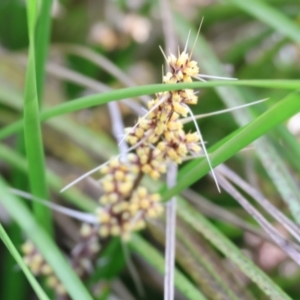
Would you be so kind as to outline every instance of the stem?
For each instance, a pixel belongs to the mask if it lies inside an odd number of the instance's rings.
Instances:
[[[176,232],[176,197],[173,197],[166,205],[167,208],[166,213],[166,234],[165,257],[165,268],[164,291],[164,300],[174,300],[174,278],[175,256]],[[167,176],[167,182],[169,189],[176,185],[177,170],[177,166],[174,162],[169,165]]]

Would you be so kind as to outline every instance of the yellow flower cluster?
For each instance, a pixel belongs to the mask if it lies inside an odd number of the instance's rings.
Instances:
[[[101,237],[116,236],[121,236],[125,239],[129,237],[131,231],[139,230],[145,226],[145,218],[155,218],[164,210],[159,202],[160,199],[159,194],[149,194],[146,188],[139,186],[135,188],[135,184],[140,177],[140,170],[142,169],[142,165],[138,164],[137,156],[133,154],[128,154],[126,162],[123,162],[119,159],[115,159],[109,163],[109,165],[102,169],[102,173],[105,175],[101,182],[104,191],[104,195],[99,200],[102,207],[96,211],[100,225],[99,233]]]
[[[35,276],[39,276],[40,275],[45,277],[47,285],[54,290],[57,294],[61,296],[65,296],[67,293],[65,288],[54,273],[52,269],[47,263],[44,259],[42,255],[41,255],[33,244],[32,242],[28,241],[22,245],[22,251],[24,255],[24,261],[31,271]]]
[[[185,133],[180,117],[186,117],[189,111],[188,105],[197,103],[197,97],[192,89],[186,89],[156,94],[156,99],[149,101],[148,105],[149,113],[144,117],[139,119],[135,127],[126,129],[126,139],[129,144],[136,147],[136,153],[128,154],[126,159],[122,161],[117,157],[102,169],[103,176],[101,183],[104,193],[100,200],[101,207],[97,212],[100,225],[99,233],[101,237],[116,236],[129,237],[131,231],[138,230],[144,227],[146,218],[155,218],[164,210],[159,202],[159,194],[149,194],[146,188],[139,186],[140,180],[144,173],[155,179],[160,178],[161,174],[166,172],[167,163],[171,161],[180,164],[188,154],[198,154],[201,150],[199,144],[200,138],[197,133]],[[191,61],[189,55],[184,51],[176,57],[172,54],[166,59],[169,66],[169,71],[163,78],[164,83],[192,82],[192,77],[200,73],[196,61]]]
[[[144,161],[148,159],[152,164],[161,166],[157,173],[145,172],[155,179],[166,170],[166,163],[170,160],[179,164],[189,154],[198,154],[201,150],[199,145],[200,136],[196,133],[185,133],[180,117],[186,117],[189,111],[188,105],[197,104],[197,97],[192,89],[181,90],[161,93],[157,94],[156,99],[152,100],[148,103],[149,112],[144,119],[140,118],[136,127],[127,129],[128,136],[127,140],[130,145],[138,145],[137,154]],[[172,54],[166,59],[170,70],[163,78],[164,83],[169,83],[191,82],[193,77],[199,73],[199,69],[196,61],[192,61],[187,53],[184,51],[176,57]]]
[[[134,185],[135,179],[139,172],[139,168],[136,164],[136,154],[127,154],[127,160],[125,163],[121,163],[120,159],[116,158],[110,161],[109,164],[101,169],[101,174],[105,175],[101,181],[101,185],[104,192],[104,195],[100,199],[100,204],[104,205],[109,204],[116,204],[113,206],[117,206],[117,203],[129,196],[131,192]]]

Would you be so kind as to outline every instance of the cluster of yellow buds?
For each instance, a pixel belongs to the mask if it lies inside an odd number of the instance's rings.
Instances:
[[[148,154],[148,159],[153,165],[153,161],[160,165],[164,165],[163,171],[165,171],[165,166],[168,159],[179,164],[189,153],[193,155],[198,153],[202,150],[199,145],[200,137],[197,133],[184,133],[183,126],[180,117],[186,117],[189,111],[188,105],[193,104],[197,104],[197,97],[192,89],[188,89],[161,93],[157,94],[156,99],[149,101],[148,105],[149,113],[143,119],[139,119],[137,127],[127,129],[127,140],[130,145],[140,145],[137,149],[137,155],[141,158],[141,151],[144,158],[145,153],[151,153],[151,158]],[[199,69],[196,61],[192,61],[187,53],[184,51],[176,57],[172,54],[166,59],[170,70],[163,78],[163,83],[170,83],[191,82],[193,77],[199,73]],[[152,178],[159,178],[156,173]]]
[[[159,194],[149,194],[146,188],[138,186],[141,175],[142,166],[139,162],[138,157],[134,154],[128,154],[125,162],[118,158],[111,161],[107,166],[102,169],[102,173],[105,175],[101,181],[104,192],[104,194],[99,200],[102,207],[97,210],[97,214],[100,225],[99,232],[100,236],[104,238],[110,236],[121,236],[125,239],[129,237],[131,231],[138,230],[145,226],[145,218],[155,218],[163,211],[162,206],[159,202],[160,199]]]
[[[197,62],[193,60],[191,60],[191,55],[189,55],[185,50],[180,54],[179,52],[177,57],[171,53],[169,57],[167,57],[167,63],[170,69],[168,73],[166,75],[164,79],[167,78],[169,83],[188,82],[192,82],[192,77],[197,75],[198,73],[199,75],[199,67],[197,66]]]
[[[31,271],[35,276],[45,276],[47,285],[54,290],[57,295],[62,296],[66,296],[67,294],[65,287],[62,284],[54,273],[51,267],[47,263],[32,242],[26,241],[22,246],[22,251],[24,255],[24,261]]]
[[[200,137],[198,133],[185,133],[181,117],[186,117],[190,110],[187,105],[197,104],[197,97],[192,89],[174,91],[158,93],[155,99],[148,102],[149,112],[143,117],[139,119],[136,126],[126,129],[126,141],[137,149],[135,154],[131,153],[124,159],[116,158],[101,170],[103,176],[101,183],[104,193],[100,200],[101,207],[97,212],[100,225],[99,233],[102,238],[110,235],[128,237],[130,232],[145,227],[145,218],[155,218],[163,211],[158,194],[150,195],[144,187],[138,186],[144,173],[157,180],[166,170],[168,162],[172,161],[180,164],[188,154],[197,155],[202,150],[199,145]],[[178,57],[171,55],[166,59],[170,70],[163,78],[164,83],[192,82],[192,77],[199,73],[197,62],[193,61],[184,50]]]

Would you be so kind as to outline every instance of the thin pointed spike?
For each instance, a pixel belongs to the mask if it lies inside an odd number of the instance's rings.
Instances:
[[[178,58],[180,55],[180,47],[178,45]]]
[[[97,224],[98,222],[96,218],[93,214],[87,213],[85,213],[72,209],[53,203],[41,198],[36,197],[32,195],[31,194],[17,189],[11,188],[9,188],[9,191],[14,194],[28,200],[37,202],[49,208],[58,212],[69,216],[81,221],[92,224]]]
[[[197,79],[205,83],[208,82],[206,80],[199,77],[196,77]]]
[[[84,174],[75,180],[70,183],[61,190],[60,193],[62,193],[71,187],[76,184],[80,181],[92,174],[99,170],[110,162],[112,160],[108,160],[108,161],[93,169]],[[118,157],[121,155],[116,156]]]
[[[210,75],[202,74],[198,74],[196,78],[200,79],[197,77],[204,78],[213,79],[228,80],[238,80],[238,78],[225,77],[219,76]]]
[[[167,64],[168,62],[167,57],[162,47],[160,45],[159,48],[160,49],[162,53],[164,58],[165,58]]]
[[[144,142],[144,139],[146,139],[147,135],[146,137],[140,141],[135,145],[127,149],[127,151],[114,157],[106,162],[95,168],[89,171],[78,178],[70,183],[61,190],[60,193],[64,192],[65,191],[85,178],[99,170],[110,162],[112,159],[119,158],[120,156],[130,152],[131,151],[135,149],[143,142]],[[125,138],[121,139],[124,140],[124,139]]]
[[[204,19],[204,17],[202,17],[201,21],[196,37],[194,44],[191,50],[191,52],[189,58],[190,60],[193,54],[194,49],[195,47],[200,34],[201,29]]]
[[[259,100],[249,103],[231,108],[221,110],[209,113],[204,114],[200,114],[193,117],[196,119],[199,119],[212,116],[215,115],[226,113],[232,111],[243,108],[258,104],[265,101],[269,100],[269,98],[264,98],[266,99]],[[184,125],[185,124],[193,120],[193,118],[191,117],[186,117],[188,118],[181,119],[181,121]]]
[[[151,110],[150,110],[142,117],[140,119],[130,130],[128,133],[126,133],[119,143],[118,145],[120,145],[132,131],[134,129],[139,125],[142,120],[154,110],[158,107],[168,98],[169,94],[165,95],[164,95],[157,104],[154,105]]]
[[[192,110],[186,104],[186,108],[188,109],[191,116],[192,117],[200,139],[203,150],[208,163],[214,180],[217,188],[219,192],[221,192],[216,176],[213,170],[209,156],[205,146],[205,143],[203,141],[202,135],[199,127],[195,118],[194,117]]]
[[[189,30],[186,42],[184,49],[184,52],[187,52],[187,49],[190,36],[191,30]]]

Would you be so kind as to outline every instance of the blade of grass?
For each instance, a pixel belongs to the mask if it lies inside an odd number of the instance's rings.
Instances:
[[[3,287],[1,290],[4,295],[4,299],[20,299],[28,286],[22,273],[18,272],[10,272],[13,270],[15,263],[14,259],[7,253],[8,257],[4,259],[5,263],[6,270],[10,276],[5,276],[5,282]],[[27,174],[22,173],[18,168],[13,167],[11,173],[11,177],[13,186],[19,189],[28,191],[29,185],[28,178]],[[7,231],[10,237],[14,244],[18,245],[23,243],[23,239],[20,228],[14,223],[10,223]],[[15,143],[15,147],[17,151],[21,155],[25,156],[24,134],[21,131],[18,135]],[[14,286],[19,286],[19,289],[15,289]]]
[[[45,74],[44,73],[47,57],[50,32],[51,22],[51,14],[52,0],[42,0],[40,6],[38,19],[37,19],[35,39],[35,53],[36,77],[37,93],[39,102],[42,103],[43,90],[44,84],[44,78]]]
[[[22,202],[8,191],[5,183],[1,177],[0,180],[0,186],[1,194],[0,201],[1,203],[9,213],[11,217],[15,220],[40,251],[45,260],[50,264],[58,278],[59,278],[71,296],[72,299],[77,300],[92,300],[92,298],[89,294],[81,281],[75,274],[73,270],[62,255],[60,251],[41,226],[37,223],[32,215]]]
[[[10,274],[10,276],[3,276],[4,280],[3,285],[1,289],[1,293],[0,297],[3,297],[3,299],[20,299],[28,289],[27,281],[22,272],[11,272],[14,268],[15,264],[15,260],[9,253],[5,253],[6,257],[3,259],[4,263],[3,270],[4,274]],[[10,85],[6,85],[4,89],[1,89],[1,102],[10,107],[17,108],[22,111],[23,105],[23,97],[14,90],[12,88]],[[28,190],[29,186],[27,173],[25,174],[19,171],[18,168],[13,167],[11,171],[11,178],[13,186],[19,189]],[[23,239],[20,228],[14,223],[11,223],[7,229],[7,232],[14,244],[18,245],[23,243]],[[15,143],[15,147],[17,151],[20,155],[25,155],[24,133],[20,132],[17,136]],[[13,288],[16,286],[20,287],[17,289]]]
[[[22,299],[22,295],[23,296],[29,292],[26,278],[23,272],[19,272],[15,270],[16,268],[16,261],[14,257],[8,252],[4,252],[2,255],[2,267],[1,269],[2,273],[2,277],[0,293],[0,299],[10,299],[15,300]],[[21,232],[20,228],[14,223],[10,223],[6,229],[6,233],[9,237],[11,241],[14,245],[21,245],[24,241]],[[18,285],[18,289],[14,288]]]
[[[39,117],[38,98],[36,80],[36,74],[35,70],[36,66],[35,61],[35,35],[37,15],[37,0],[32,0],[27,2],[27,16],[28,24],[29,46],[29,52],[28,65],[26,75],[24,98],[24,131],[25,145],[29,169],[29,180],[32,193],[36,196],[44,199],[48,199],[48,192],[45,177],[45,165],[41,131]],[[47,232],[52,233],[52,227],[50,210],[36,203],[33,206],[36,217],[41,226],[45,228]]]
[[[20,267],[27,278],[32,287],[40,300],[49,300],[48,296],[46,294],[35,278],[31,273],[30,271],[24,262],[21,256],[18,252],[14,245],[5,231],[1,224],[0,225],[0,237],[3,242],[11,254],[14,258],[18,265]]]
[[[54,117],[98,105],[105,104],[109,102],[136,97],[147,94],[152,94],[164,91],[182,89],[189,88],[187,89],[216,87],[221,86],[248,86],[265,88],[284,89],[293,90],[299,88],[300,84],[300,80],[243,80],[239,81],[218,81],[202,83],[204,82],[182,83],[175,85],[169,84],[158,84],[126,88],[108,92],[79,98],[59,105],[41,112],[39,120],[44,121]],[[5,138],[17,132],[23,128],[23,121],[18,121],[0,130],[0,140]],[[230,100],[231,94],[227,96]]]
[[[36,50],[36,75],[38,95],[40,96],[37,98],[41,100],[41,96],[43,88],[44,67],[48,42],[48,31],[45,25],[49,25],[50,17],[51,1],[46,0],[41,2],[41,9],[40,11],[37,29]],[[11,276],[5,276],[6,282],[2,290],[5,299],[17,299],[21,298],[24,291],[23,283],[24,281],[23,277],[20,277],[21,274],[17,272],[10,272]],[[14,169],[12,171],[12,178],[15,187],[24,190],[28,190],[28,179],[21,173],[18,170]],[[17,143],[16,141],[17,148],[20,154],[25,154],[24,135],[23,133],[20,133],[17,138]],[[15,225],[16,224],[11,224],[11,228],[10,232],[12,240],[19,241],[21,236],[19,230]],[[14,263],[10,257],[5,260],[8,269],[12,269],[12,265],[9,265],[9,262]],[[18,289],[12,288],[14,286],[18,286]]]
[[[93,106],[107,103],[113,101],[135,97],[147,94],[153,94],[159,92],[171,90],[175,90],[187,88],[191,89],[196,88],[204,88],[220,86],[250,86],[261,87],[289,89],[293,90],[299,88],[300,84],[300,80],[242,80],[240,81],[219,81],[202,83],[204,82],[183,83],[174,85],[172,84],[157,84],[127,88],[117,90],[76,99],[62,104],[43,112],[41,116],[42,120],[49,119],[56,116],[72,112]]]

